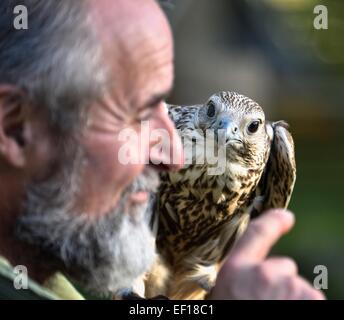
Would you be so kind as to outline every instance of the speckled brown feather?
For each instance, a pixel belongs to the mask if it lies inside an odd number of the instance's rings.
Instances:
[[[159,230],[157,238],[157,245],[160,256],[159,268],[169,272],[165,283],[157,285],[152,280],[145,283],[150,295],[165,294],[173,299],[190,299],[201,298],[213,287],[219,266],[237,238],[246,228],[251,214],[258,215],[263,209],[275,207],[287,207],[295,181],[295,169],[294,148],[292,138],[283,121],[266,125],[266,132],[260,153],[249,152],[250,145],[244,145],[244,152],[233,152],[228,155],[228,167],[222,175],[207,175],[208,164],[199,165],[193,164],[186,166],[178,172],[162,173],[162,180],[156,203],[156,212],[159,217]],[[214,96],[234,113],[241,113],[243,117],[255,112],[262,112],[260,106],[251,99],[232,92],[222,92]],[[177,129],[183,129],[182,138],[187,138],[195,132],[195,116],[203,105],[189,107],[169,106],[169,113],[176,125]]]

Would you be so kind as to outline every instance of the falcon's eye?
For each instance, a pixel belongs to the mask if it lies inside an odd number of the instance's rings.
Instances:
[[[207,116],[209,117],[213,117],[215,114],[215,106],[213,102],[211,100],[208,104]]]
[[[257,132],[258,129],[260,124],[260,121],[256,120],[252,122],[251,122],[247,128],[248,132],[252,134],[256,132]]]

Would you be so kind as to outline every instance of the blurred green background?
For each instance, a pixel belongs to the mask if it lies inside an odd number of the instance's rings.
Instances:
[[[328,288],[325,293],[329,299],[344,299],[344,214],[343,195],[344,165],[343,159],[344,149],[344,1],[340,0],[317,1],[313,0],[174,0],[172,6],[166,10],[174,30],[176,59],[176,77],[175,88],[170,103],[193,104],[203,102],[213,93],[222,90],[236,91],[254,99],[263,107],[269,120],[284,119],[289,123],[295,140],[298,176],[290,208],[296,213],[296,227],[274,247],[273,254],[288,255],[296,259],[301,273],[312,282],[316,275],[313,271],[316,265],[325,265],[328,270]],[[325,5],[328,10],[328,30],[316,30],[312,24],[316,16],[313,12],[315,5]]]

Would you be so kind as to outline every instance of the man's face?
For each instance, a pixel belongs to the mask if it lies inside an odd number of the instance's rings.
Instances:
[[[92,2],[93,21],[104,49],[104,63],[108,69],[109,85],[103,98],[92,105],[90,112],[88,125],[85,133],[80,141],[86,153],[85,164],[83,174],[84,188],[80,196],[79,209],[93,215],[102,215],[116,205],[123,191],[142,171],[149,160],[160,162],[169,158],[172,153],[179,154],[180,159],[181,147],[180,142],[174,127],[165,110],[163,100],[172,88],[173,80],[173,44],[169,26],[160,9],[153,0],[137,1],[104,1]],[[144,145],[137,145],[134,140],[129,146],[131,156],[142,154],[143,158],[130,164],[121,163],[119,152],[128,145],[128,141],[121,141],[121,133],[128,129],[137,134],[137,140],[147,142],[148,136],[141,137],[141,121],[149,121],[149,129],[148,134],[157,129],[165,129],[171,140],[171,149],[164,152],[154,152],[154,140]],[[139,193],[132,196],[131,201],[145,201],[146,195]],[[178,168],[178,164],[166,166]]]
[[[148,226],[147,210],[149,193],[155,190],[158,184],[157,167],[147,165],[148,161],[165,162],[164,168],[177,169],[182,163],[166,164],[173,153],[176,159],[181,159],[181,143],[171,121],[168,117],[163,100],[171,89],[173,80],[173,47],[171,33],[167,22],[160,9],[153,0],[116,0],[89,1],[92,21],[103,50],[104,64],[107,69],[109,82],[102,98],[91,105],[85,130],[76,138],[76,144],[70,146],[65,155],[65,163],[60,171],[47,181],[31,185],[28,191],[23,213],[18,220],[17,233],[22,239],[39,246],[64,262],[69,273],[90,288],[100,292],[115,291],[131,284],[134,279],[147,269],[154,259],[155,249],[154,240]],[[121,141],[120,135],[126,128],[136,133],[139,140],[142,134],[141,125],[142,120],[149,121],[149,132],[156,129],[165,129],[170,138],[171,149],[160,152],[154,151],[154,142],[148,142],[142,150],[138,150],[135,143],[129,145],[132,155],[139,153],[144,155],[142,161],[124,165],[118,157],[121,148],[129,142]]]

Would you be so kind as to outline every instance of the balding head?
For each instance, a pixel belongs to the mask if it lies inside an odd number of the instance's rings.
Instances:
[[[4,255],[14,264],[28,265],[30,277],[42,276],[39,268],[49,269],[51,260],[24,259],[31,253],[24,247],[23,251],[12,250],[13,244],[5,245],[1,235],[9,233],[9,228],[17,227],[16,237],[34,246],[56,258],[67,273],[97,292],[115,292],[123,286],[129,286],[135,278],[148,269],[153,260],[155,249],[145,213],[150,192],[157,184],[157,167],[172,154],[181,159],[181,143],[173,124],[166,113],[164,101],[173,84],[173,43],[169,25],[155,0],[85,0],[61,1],[21,0],[20,4],[26,5],[29,13],[29,30],[13,31],[7,24],[10,19],[11,10],[0,16],[0,32],[4,32],[0,45],[0,190],[6,190],[0,201],[0,220],[9,222],[0,224],[0,254]],[[149,121],[149,130],[162,129],[169,134],[171,150],[156,151],[152,162],[151,151],[156,143],[140,131],[141,121]],[[143,157],[141,162],[121,163],[119,155],[124,146]],[[133,140],[127,145],[120,137],[122,132],[129,129],[145,144],[138,146]],[[179,168],[176,164],[164,163],[163,169]],[[27,263],[28,260],[37,264],[33,270]],[[9,0],[14,6],[20,0]],[[0,9],[6,9],[1,1]]]
[[[120,0],[114,1],[108,0],[88,1],[91,19],[98,40],[102,43],[104,58],[108,70],[110,85],[116,92],[116,98],[120,104],[126,104],[128,97],[131,103],[143,104],[149,95],[156,94],[155,90],[159,89],[163,93],[171,88],[173,79],[173,44],[171,30],[166,18],[155,0]],[[121,94],[127,94],[127,97],[122,97]],[[147,77],[151,79],[147,83]],[[136,86],[141,90],[135,90]]]

